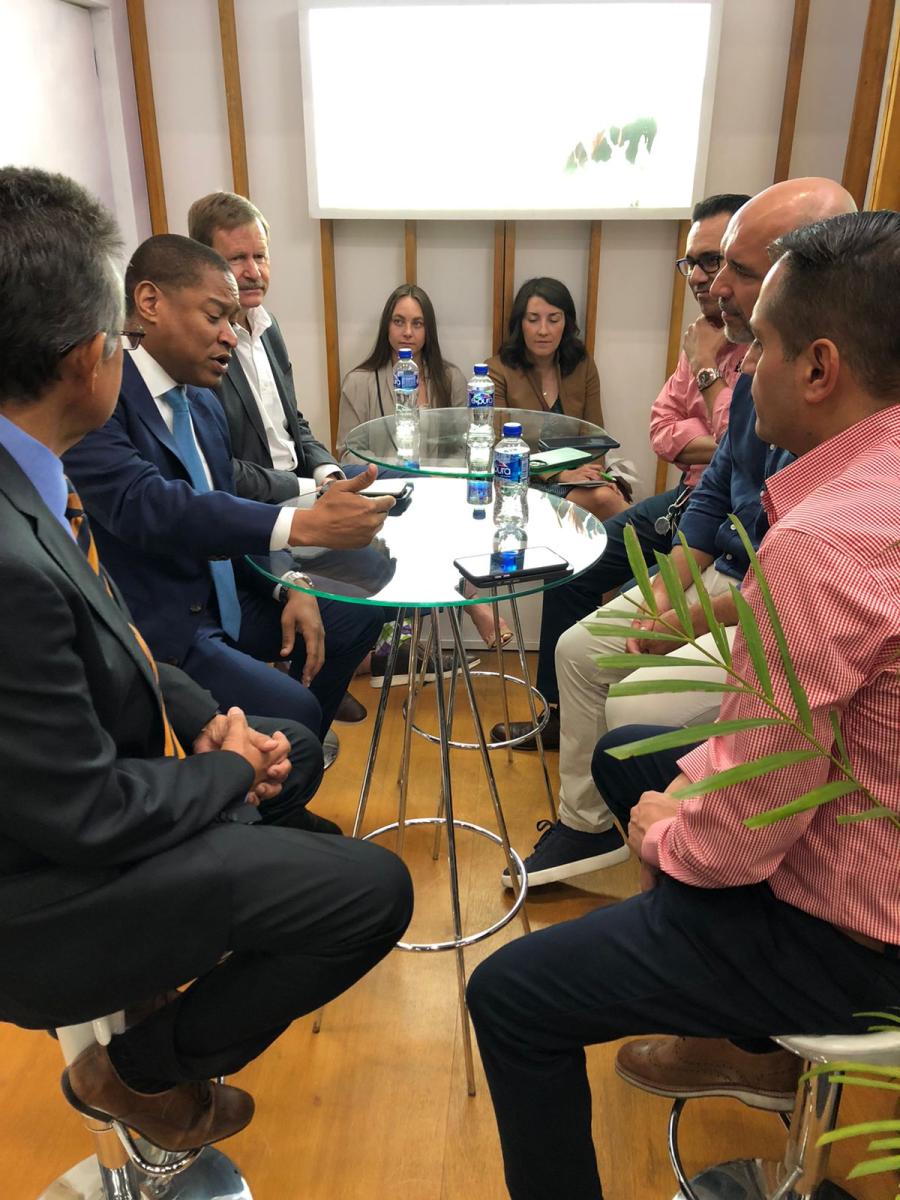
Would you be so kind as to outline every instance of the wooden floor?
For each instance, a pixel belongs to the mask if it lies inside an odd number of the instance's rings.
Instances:
[[[506,1196],[492,1111],[476,1051],[477,1096],[466,1095],[453,954],[408,954],[397,951],[327,1010],[321,1034],[313,1035],[311,1017],[298,1021],[264,1056],[235,1079],[257,1096],[257,1116],[250,1127],[226,1145],[260,1200],[501,1200]],[[76,1114],[66,1106],[58,1087],[59,1049],[48,1036],[0,1025],[0,1093],[4,1098],[4,1119],[0,1124],[0,1196],[5,1200],[32,1200],[60,1173],[90,1152],[88,1139]],[[665,1200],[676,1192],[664,1146],[668,1102],[631,1089],[615,1076],[612,1066],[616,1045],[588,1050],[595,1105],[595,1138],[607,1200]],[[757,1155],[778,1157],[784,1140],[780,1120],[730,1101],[704,1101],[690,1106],[682,1123],[684,1156],[690,1169],[730,1158]],[[358,679],[353,691],[370,708],[367,722],[338,728],[342,750],[313,807],[350,828],[378,696],[365,679]],[[535,822],[549,816],[539,766],[533,755],[495,753],[493,760],[513,843],[522,853],[533,845]],[[533,929],[546,926],[633,894],[638,880],[634,862],[585,878],[581,887],[554,886],[535,894],[527,906]],[[501,852],[483,840],[462,833],[459,844],[463,911],[467,931],[496,921],[509,901],[499,882]],[[416,882],[417,907],[410,936],[428,941],[450,935],[445,864],[432,862],[430,834],[416,829],[408,834],[406,856]],[[401,741],[400,687],[394,690],[365,827],[369,830],[396,818],[396,773]],[[459,751],[452,758],[456,815],[494,828],[478,754]],[[439,780],[436,748],[414,739],[410,816],[434,814]],[[887,1200],[895,1194],[886,1176],[853,1183],[857,1200]],[[522,934],[518,921],[467,956],[468,969],[503,941]],[[886,1102],[860,1104],[855,1096],[844,1108],[854,1119],[891,1112]],[[480,681],[486,721],[502,717],[492,683]],[[832,1177],[838,1180],[853,1151],[845,1149],[835,1156]],[[471,723],[458,720],[458,736],[471,741]],[[555,788],[556,754],[549,757]]]

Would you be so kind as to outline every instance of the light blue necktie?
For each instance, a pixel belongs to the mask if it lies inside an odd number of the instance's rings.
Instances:
[[[170,404],[173,411],[173,435],[180,458],[186,468],[195,491],[199,493],[207,493],[212,490],[208,482],[195,438],[187,398],[183,387],[176,386],[162,396]],[[241,609],[236,587],[232,563],[227,560],[210,560],[208,564],[216,593],[222,630],[234,641],[238,639],[241,622]]]

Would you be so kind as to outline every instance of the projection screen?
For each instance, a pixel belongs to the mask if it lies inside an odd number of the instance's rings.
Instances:
[[[317,217],[500,218],[682,218],[703,190],[721,17],[720,0],[597,0],[583,3],[497,3],[396,0],[392,4],[311,0],[299,6],[310,215]]]

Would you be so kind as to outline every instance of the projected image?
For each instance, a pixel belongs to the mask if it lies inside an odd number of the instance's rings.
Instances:
[[[305,114],[311,214],[317,216],[683,216],[690,209],[704,169],[714,62],[717,0],[597,0],[593,3],[430,4],[414,3],[340,5],[312,0],[301,12]],[[691,46],[690,70],[677,48]]]

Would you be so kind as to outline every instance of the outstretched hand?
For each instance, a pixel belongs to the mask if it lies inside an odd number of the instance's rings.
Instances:
[[[332,483],[310,509],[298,509],[293,518],[289,542],[291,546],[321,546],[339,549],[352,549],[367,546],[381,529],[387,514],[394,504],[392,497],[364,497],[357,494],[372,484],[376,476],[376,468],[371,465],[355,479],[338,480]]]

